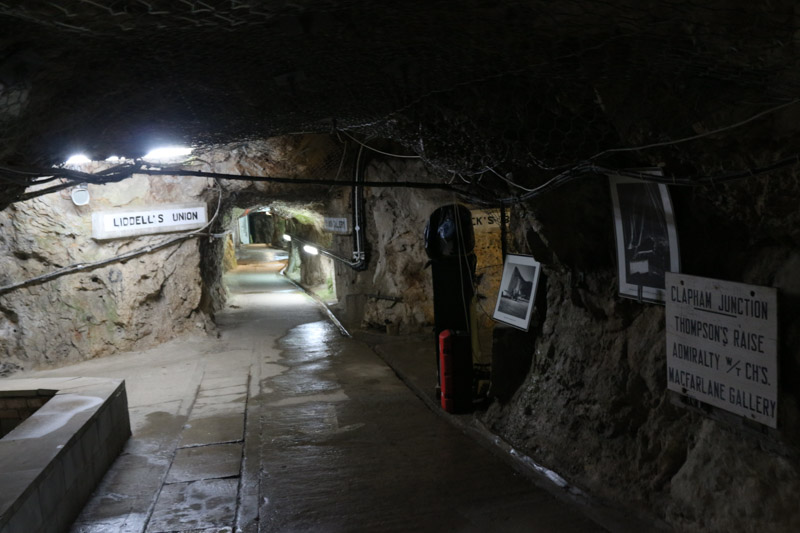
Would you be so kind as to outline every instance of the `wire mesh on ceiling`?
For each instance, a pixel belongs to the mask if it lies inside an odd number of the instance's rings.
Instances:
[[[544,175],[578,164],[610,149],[659,143],[714,131],[798,98],[797,14],[792,1],[761,3],[739,1],[619,0],[603,3],[570,0],[485,2],[400,1],[389,3],[335,0],[266,1],[200,0],[28,0],[0,5],[0,161],[49,165],[78,150],[100,158],[112,154],[135,156],[162,142],[224,143],[298,132],[331,132],[338,129],[397,140],[447,177],[465,179],[495,170],[503,175],[512,170]],[[615,153],[611,160],[623,166],[671,160],[718,171],[761,163],[748,154],[774,152],[777,156],[800,150],[791,118],[799,110],[789,106],[747,126],[679,145],[672,143],[646,153]],[[708,159],[730,149],[738,157]]]

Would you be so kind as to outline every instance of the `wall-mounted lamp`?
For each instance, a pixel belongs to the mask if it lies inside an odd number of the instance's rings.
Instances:
[[[311,255],[318,255],[319,251],[316,247],[308,245],[303,245],[303,250],[307,253]]]
[[[287,242],[291,242],[292,241],[292,237],[290,235],[284,234],[283,235],[283,240]]]
[[[73,202],[76,206],[80,206],[87,205],[90,200],[90,195],[88,189],[88,183],[81,183],[74,187],[71,193],[71,198]]]

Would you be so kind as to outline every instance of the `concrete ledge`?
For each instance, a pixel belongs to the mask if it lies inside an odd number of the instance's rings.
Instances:
[[[22,395],[27,391],[52,391],[55,395],[36,412],[0,440],[0,533],[56,532],[68,529],[109,467],[121,451],[131,433],[124,380],[93,378],[41,378],[37,379],[0,379],[0,393],[7,394],[11,392]]]

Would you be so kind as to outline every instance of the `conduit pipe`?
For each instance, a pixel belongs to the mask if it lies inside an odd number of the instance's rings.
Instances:
[[[364,182],[365,163],[362,157],[364,148],[362,144],[359,149],[354,168],[352,204],[353,208],[352,212],[353,216],[354,235],[353,242],[354,249],[351,260],[343,257],[315,243],[300,238],[292,234],[287,234],[293,242],[297,242],[303,245],[308,245],[317,248],[321,254],[325,255],[352,268],[357,271],[361,271],[367,269],[366,247],[364,221],[364,207],[363,188],[360,184]]]
[[[351,261],[313,242],[302,239],[291,234],[287,234],[291,237],[291,243],[297,243],[304,245],[312,246],[317,249],[319,253],[327,256],[352,268],[359,268],[361,261]]]
[[[359,271],[366,269],[366,257],[364,233],[364,208],[363,187],[357,184],[364,181],[365,170],[361,168],[364,145],[361,143],[354,168],[354,181],[356,184],[353,189],[353,200],[354,246],[352,269]]]

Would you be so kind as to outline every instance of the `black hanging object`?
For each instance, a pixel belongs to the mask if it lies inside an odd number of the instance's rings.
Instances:
[[[461,205],[453,204],[438,208],[430,216],[424,232],[425,249],[432,266],[435,336],[437,367],[437,396],[441,393],[442,378],[440,337],[445,331],[446,344],[452,347],[446,355],[456,372],[447,378],[455,380],[450,390],[459,391],[451,398],[442,398],[443,407],[446,399],[449,406],[448,411],[461,412],[470,410],[472,402],[472,351],[470,334],[472,301],[474,293],[473,283],[477,259],[474,253],[475,242],[470,209]]]

